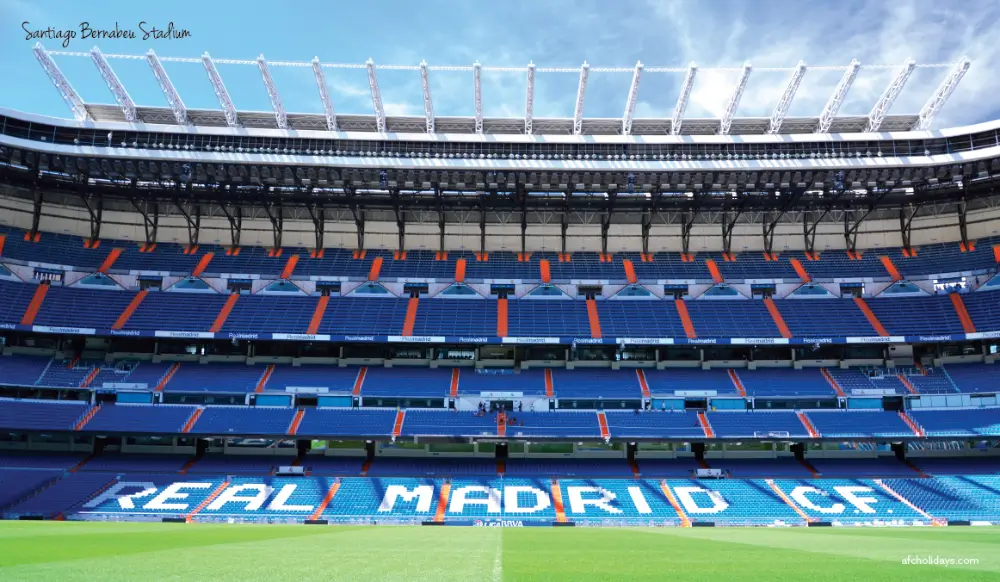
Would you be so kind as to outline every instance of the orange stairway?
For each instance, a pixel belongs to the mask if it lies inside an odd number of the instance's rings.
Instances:
[[[112,330],[121,330],[148,294],[148,290],[140,290],[133,298],[129,304],[111,327]]]
[[[79,387],[82,388],[88,388],[100,372],[100,368],[96,367],[91,370],[91,371],[84,379],[81,383]]]
[[[796,258],[790,258],[789,261],[793,268],[799,276],[803,283],[807,283],[811,282],[811,276],[807,272],[801,262]]]
[[[458,283],[462,283],[464,282],[466,267],[466,260],[463,258],[461,258],[456,261],[455,268],[455,281]]]
[[[219,485],[210,495],[191,512],[184,516],[186,522],[190,523],[195,515],[204,509],[222,493],[231,483],[228,478],[224,482]]]
[[[262,393],[265,389],[268,382],[275,369],[275,364],[271,364],[266,367],[257,384],[255,388],[255,393]]]
[[[964,330],[966,334],[976,333],[976,328],[964,304],[964,300],[959,293],[951,293],[950,298],[957,315],[962,324]]]
[[[865,316],[872,327],[879,336],[887,337],[890,335],[872,311],[863,298],[855,297],[854,302]]]
[[[821,373],[836,393],[838,397],[845,397],[846,395],[843,390],[826,368],[821,368]]]
[[[96,414],[99,410],[101,406],[95,406],[88,409],[88,410],[75,425],[73,429],[74,431],[78,431],[82,430],[85,426]]]
[[[34,294],[29,304],[24,313],[21,321],[21,325],[32,325],[49,289],[49,283],[41,283],[36,286]]]
[[[894,282],[900,281],[903,278],[896,267],[892,261],[890,257],[884,255],[879,257],[883,265],[890,276]]]
[[[289,426],[287,433],[288,436],[295,436],[305,414],[305,409],[298,409]]]
[[[637,367],[636,371],[643,398],[647,399],[651,398],[651,394],[649,388],[645,374],[643,369]]]
[[[401,336],[412,336],[418,308],[419,299],[416,297],[409,298],[409,300],[403,328]]]
[[[497,436],[502,438],[506,436],[506,419],[504,413],[497,414]]]
[[[361,367],[356,378],[352,391],[352,396],[360,396],[365,378],[367,373],[367,367]]]
[[[124,250],[120,248],[113,248],[109,253],[99,268],[97,272],[103,273],[107,273],[115,262],[119,257]]]
[[[611,437],[607,421],[605,412],[600,410],[597,414],[598,422],[602,438],[607,441]]]
[[[405,410],[398,410],[395,420],[392,435],[394,437],[400,436],[403,425],[405,418]]]
[[[682,527],[691,527],[691,522],[678,502],[666,481],[667,480],[660,480],[660,488],[666,498],[677,514],[681,522]]]
[[[682,299],[675,299],[674,303],[686,334],[689,339],[696,339],[697,335],[684,300]]]
[[[545,259],[541,259],[539,262],[540,272],[541,279],[543,283],[551,283],[551,275],[549,262]]]
[[[717,265],[713,259],[706,259],[705,263],[715,283],[723,283],[724,279]]]
[[[196,266],[192,272],[192,276],[200,276],[205,270],[211,261],[214,256],[214,252],[206,252],[200,259]]]
[[[820,434],[815,428],[810,419],[806,416],[804,412],[800,411],[796,411],[796,414],[801,423],[804,427],[811,438],[819,438]]]
[[[551,482],[551,494],[553,506],[556,516],[556,521],[559,523],[564,523],[568,522],[565,512],[560,486],[557,480],[553,479]]]
[[[995,261],[996,263],[1000,263],[1000,244],[998,244],[993,246],[993,250]]]
[[[765,298],[764,302],[779,332],[783,338],[791,338],[792,334],[785,322],[775,302],[770,298]]]
[[[508,333],[508,303],[506,298],[501,298],[497,300],[497,336],[501,338],[507,337]]]
[[[0,234],[0,256],[2,256],[3,252],[3,248],[5,244],[6,239],[6,235]]]
[[[917,394],[918,392],[906,376],[907,375],[901,374],[897,374],[897,377],[900,381],[907,389],[911,394]]]
[[[460,374],[460,368],[453,368],[452,373],[449,394],[451,398],[457,398],[459,390]]]
[[[291,255],[288,259],[284,268],[281,274],[281,279],[290,279],[299,260],[299,255]]]
[[[765,481],[778,497],[781,499],[791,508],[804,520],[808,523],[816,521],[816,519],[810,517],[799,507],[783,492],[775,481],[771,479],[766,479]]]
[[[320,296],[311,319],[307,330],[307,334],[317,334],[330,299],[330,296]]]
[[[729,369],[728,372],[730,378],[736,388],[738,392],[742,397],[746,397],[746,390],[734,369]]]
[[[899,413],[900,418],[904,421],[913,432],[916,436],[921,437],[927,436],[924,431],[908,414],[901,410]]]
[[[200,417],[203,413],[205,409],[203,407],[199,407],[195,409],[195,410],[186,422],[181,432],[184,433],[190,433],[193,428]],[[193,461],[188,464],[193,464],[194,460]]]
[[[209,331],[213,333],[219,332],[225,323],[235,304],[239,298],[239,294],[233,293],[226,300]]]
[[[598,313],[597,304],[595,299],[587,299],[586,301],[591,333],[591,338],[598,339],[602,338],[601,326]]]
[[[169,367],[167,371],[158,383],[154,391],[157,392],[162,392],[165,386],[172,378],[174,376],[181,365],[181,362],[175,362]]]
[[[623,264],[626,276],[629,283],[633,284],[637,283],[637,276],[632,261],[629,259],[624,259]]]
[[[379,276],[381,267],[383,263],[383,258],[380,256],[374,258],[372,262],[368,276],[368,281],[377,281]]]
[[[340,478],[337,478],[328,490],[321,503],[310,517],[311,522],[312,521],[318,520],[334,498],[339,489],[341,483]]]
[[[554,398],[554,387],[553,383],[552,370],[549,368],[545,368],[545,390],[547,398]]]
[[[450,479],[444,481],[441,485],[439,496],[438,505],[435,512],[434,521],[436,523],[442,523],[444,522],[450,495],[451,484]]]
[[[703,430],[705,437],[710,438],[714,438],[715,436],[714,432],[706,415],[702,410],[697,413],[698,420]]]

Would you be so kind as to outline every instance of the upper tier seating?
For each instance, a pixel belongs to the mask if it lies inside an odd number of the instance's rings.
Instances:
[[[347,368],[325,365],[312,365],[306,364],[299,366],[279,365],[275,367],[266,385],[267,390],[285,391],[288,387],[311,388],[325,388],[330,393],[347,393],[352,392],[358,377],[359,368]]]
[[[615,370],[595,368],[578,368],[573,370],[561,369],[553,369],[552,374],[554,391],[557,397],[563,399],[576,399],[623,398],[638,399],[642,397],[641,388],[635,373],[630,370]]]
[[[859,437],[864,438],[876,436],[891,437],[910,437],[915,436],[913,432],[896,412],[869,411],[836,411],[814,410],[805,414],[822,437]]]
[[[733,411],[731,412],[710,412],[705,415],[716,436],[723,438],[750,438],[768,433],[778,433],[787,432],[790,437],[808,438],[809,434],[794,411],[769,411],[763,412]]]
[[[545,395],[545,369],[528,369],[518,370],[502,368],[498,369],[477,369],[462,368],[460,376],[459,393],[465,395],[473,395],[484,392],[507,392],[514,391],[521,392],[525,395]]]
[[[776,301],[783,319],[794,337],[821,337],[833,334],[846,337],[865,337],[877,335],[862,311],[851,299],[824,298],[820,299],[797,299]]]
[[[43,232],[38,243],[24,241],[24,230],[0,226],[0,233],[7,233],[2,256],[19,261],[73,266],[82,271],[96,271],[114,247],[121,249],[121,254],[111,266],[111,273],[140,270],[166,272],[177,275],[189,275],[208,252],[213,254],[205,269],[206,274],[256,274],[277,278],[282,274],[290,256],[300,257],[292,276],[345,276],[357,279],[367,279],[373,260],[382,259],[380,274],[387,278],[408,278],[423,277],[446,281],[454,277],[456,260],[466,259],[466,277],[473,280],[490,279],[540,280],[540,260],[548,260],[553,281],[588,279],[595,280],[625,281],[624,259],[630,260],[639,279],[655,281],[661,279],[712,280],[705,260],[713,260],[726,280],[738,282],[747,279],[769,279],[800,280],[789,259],[798,259],[813,279],[864,277],[888,279],[888,274],[880,259],[883,255],[889,257],[905,278],[918,279],[930,275],[973,271],[988,272],[996,264],[991,249],[1000,239],[992,238],[978,240],[975,251],[962,253],[955,241],[920,247],[916,257],[904,257],[899,247],[862,251],[860,260],[851,260],[842,249],[821,253],[819,261],[811,261],[801,251],[779,253],[778,260],[769,261],[759,252],[734,253],[735,261],[728,261],[718,252],[699,253],[690,261],[684,261],[679,253],[655,253],[651,262],[644,262],[639,253],[619,253],[602,262],[599,253],[573,252],[568,262],[560,261],[558,252],[532,252],[527,260],[519,261],[516,253],[503,251],[489,252],[487,260],[477,260],[475,252],[449,251],[445,259],[433,251],[408,250],[405,261],[391,250],[372,249],[355,259],[355,252],[347,249],[325,249],[321,258],[313,258],[306,249],[285,247],[278,256],[269,256],[271,249],[250,246],[239,248],[240,252],[227,254],[225,245],[201,244],[192,254],[184,254],[185,244],[158,242],[152,252],[140,252],[140,243],[133,241],[104,239],[97,248],[85,248],[82,237]]]
[[[179,365],[170,381],[165,386],[163,390],[177,392],[227,392],[242,393],[253,392],[265,373],[265,366],[249,366],[245,364],[205,363],[184,362]]]
[[[50,401],[16,400],[4,398],[0,398],[0,427],[15,428],[23,430],[47,430],[66,431],[71,430],[84,415],[89,407],[86,402],[66,401]]]
[[[88,430],[139,433],[179,433],[196,409],[192,406],[170,405],[124,404],[102,405],[86,426]]]
[[[388,409],[354,409],[319,408],[306,411],[298,430],[296,434],[314,436],[382,436],[391,434],[396,418],[396,411]]]
[[[217,322],[220,333],[307,333],[371,337],[403,335],[410,303],[406,297],[356,295],[331,297],[312,328],[320,297],[300,294],[242,294],[234,297],[228,314],[224,309],[231,296],[210,290],[194,292],[150,291],[123,322],[122,331],[209,332]],[[136,295],[134,290],[50,286],[33,321],[37,325],[93,329],[104,334],[116,324]],[[781,334],[765,303],[758,300],[704,298],[684,301],[696,338],[778,338]],[[550,299],[524,298],[507,301],[507,337],[558,337],[591,338],[593,333],[586,301],[562,297]],[[425,336],[497,337],[497,299],[436,297],[419,299],[415,308],[412,335]],[[596,301],[599,327],[603,338],[687,338],[676,302],[668,300],[611,300]],[[781,299],[774,302],[794,338],[871,336],[877,334],[854,301],[835,299]],[[865,300],[890,335],[965,334],[949,295],[914,297],[878,297]],[[0,324],[20,324],[38,286],[0,280],[0,293],[6,293],[0,304]],[[979,331],[996,331],[1000,326],[1000,290],[961,294]]]
[[[411,397],[444,398],[449,392],[452,375],[451,369],[441,368],[397,367],[392,368],[376,367],[369,367],[365,377],[362,392],[363,396],[400,396]]]
[[[965,332],[950,300],[943,296],[911,297],[879,297],[868,299],[867,303],[871,310],[883,325],[890,335],[949,334],[961,334]]]
[[[694,412],[687,411],[669,412],[642,412],[637,414],[633,411],[608,411],[606,415],[608,427],[611,436],[617,438],[652,438],[661,437],[684,438],[704,438],[705,434]]]
[[[996,364],[949,364],[944,369],[946,374],[960,392],[969,393],[989,393],[996,392],[998,388],[997,375],[1000,369]]]
[[[855,395],[876,394],[873,390],[889,391],[883,393],[906,395],[907,389],[895,375],[885,374],[881,376],[873,376],[864,370],[853,368],[842,369],[838,368],[830,368],[827,370],[846,395],[851,396]]]
[[[644,371],[651,394],[655,395],[673,395],[678,392],[693,391],[703,392],[714,391],[721,395],[738,395],[738,391],[729,374],[729,370],[723,369],[716,369],[704,370],[700,368],[668,368],[661,370],[648,370]]]
[[[427,435],[468,437],[473,436],[495,436],[497,432],[497,421],[493,415],[477,416],[468,411],[446,410],[423,410],[415,409],[407,411],[403,425],[401,434],[405,436]]]
[[[912,410],[910,415],[917,424],[930,436],[954,436],[958,437],[987,436],[1000,436],[1000,408],[989,408],[987,409],[957,410]]]
[[[835,395],[833,389],[818,369],[810,368],[799,370],[788,368],[760,368],[753,370],[739,370],[735,372],[749,396],[761,397],[776,396],[808,396],[831,397]]]
[[[290,426],[295,415],[295,410],[287,408],[224,406],[207,407],[190,432],[198,434],[235,435],[250,435],[285,434]]]

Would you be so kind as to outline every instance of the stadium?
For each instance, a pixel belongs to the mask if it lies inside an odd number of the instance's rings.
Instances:
[[[837,115],[862,63],[837,67],[843,76],[818,118],[786,115],[807,67],[795,66],[771,118],[734,117],[753,67],[744,64],[721,119],[686,118],[684,109],[700,68],[635,67],[622,118],[584,117],[589,76],[613,69],[581,66],[573,119],[533,118],[534,63],[523,68],[528,87],[523,118],[484,118],[480,63],[470,66],[475,117],[436,117],[428,80],[435,66],[391,66],[422,78],[424,117],[385,115],[375,63],[225,61],[258,69],[273,111],[237,111],[213,60],[49,50],[38,43],[33,54],[70,108],[66,119],[0,108],[0,511],[12,552],[0,565],[16,576],[81,577],[113,552],[86,538],[174,552],[170,558],[116,562],[108,576],[160,578],[169,561],[172,576],[230,580],[243,554],[207,556],[210,545],[269,553],[268,575],[310,579],[318,574],[286,555],[331,552],[350,576],[542,579],[663,577],[656,555],[686,561],[680,577],[700,572],[719,550],[733,553],[725,574],[768,580],[816,568],[818,579],[898,579],[900,560],[952,559],[951,578],[988,579],[1000,568],[994,549],[1000,517],[1000,406],[994,366],[1000,352],[1000,121],[931,131],[935,118],[971,64],[967,59],[941,66],[945,77],[916,115],[887,113],[918,63],[903,63],[867,117]],[[327,90],[324,69],[349,66],[367,73],[373,114],[339,115]],[[324,114],[287,113],[269,71],[277,66],[311,68]],[[669,71],[685,78],[671,119],[633,117],[643,76]],[[188,109],[162,65],[172,60],[205,68],[220,109]],[[121,59],[146,61],[170,107],[137,107],[112,66]],[[89,58],[117,100],[112,105],[83,102],[53,58]],[[63,541],[75,567],[17,571],[40,560],[43,538]]]

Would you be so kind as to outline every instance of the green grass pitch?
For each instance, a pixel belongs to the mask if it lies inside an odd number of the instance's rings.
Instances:
[[[68,582],[79,580],[165,581],[176,580],[218,581],[285,580],[419,581],[704,580],[719,582],[791,580],[834,580],[867,581],[896,580],[1000,580],[1000,528],[612,528],[513,528],[179,524],[166,524],[0,521],[0,581],[45,580]],[[903,564],[905,558],[973,561],[977,564]]]

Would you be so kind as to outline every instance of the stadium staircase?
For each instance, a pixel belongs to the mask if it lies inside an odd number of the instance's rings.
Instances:
[[[451,486],[451,479],[447,479],[440,485],[439,498],[433,521],[436,523],[444,523],[449,501]]]
[[[100,405],[89,408],[73,427],[73,431],[79,431],[83,429],[92,418],[96,415],[100,408]]]
[[[676,513],[681,523],[682,527],[691,527],[692,525],[691,521],[684,511],[682,507],[678,502],[666,480],[660,480],[659,485],[661,490]]]
[[[183,516],[186,522],[191,523],[196,515],[205,509],[213,501],[231,484],[231,480],[227,477],[219,486],[214,489],[210,495],[205,499],[191,512]]]
[[[160,379],[157,384],[154,391],[157,392],[162,392],[166,386],[177,372],[181,365],[181,362],[174,362],[168,369]]]
[[[312,335],[317,334],[320,328],[324,315],[329,303],[330,297],[331,296],[325,295],[319,297],[308,327],[306,333]]]
[[[221,331],[221,330],[228,318],[240,296],[239,294],[234,293],[229,295],[226,301],[220,310],[209,330],[210,332],[215,333]]]
[[[148,290],[141,290],[136,294],[128,305],[115,321],[111,328],[113,330],[122,330],[148,294]]]
[[[556,516],[556,523],[567,523],[568,521],[565,511],[559,480],[553,479],[550,482],[550,490],[552,499],[552,503]]]
[[[341,484],[340,478],[337,478],[329,488],[320,504],[316,509],[309,519],[313,521],[319,520],[336,495],[340,488]]]
[[[39,311],[50,288],[48,282],[43,281],[37,285],[32,298],[23,315],[21,321],[21,325],[32,325]]]
[[[899,414],[900,418],[906,423],[916,436],[921,437],[927,436],[922,427],[911,417],[904,411],[900,411]]]
[[[961,323],[965,333],[969,334],[976,333],[976,328],[970,316],[963,299],[961,293],[951,293],[950,298],[957,316]]]
[[[806,524],[818,521],[818,519],[809,516],[793,501],[788,497],[774,479],[765,479],[765,483],[770,487],[776,496],[780,499],[799,515],[803,519]]]
[[[801,422],[804,427],[811,438],[820,438],[821,435],[816,429],[804,411],[796,411],[796,415]]]
[[[888,332],[863,298],[855,297],[854,301],[857,307],[862,311],[872,328],[879,336],[886,337],[890,336]]]
[[[837,396],[842,398],[847,396],[846,394],[838,382],[835,380],[827,368],[821,368],[821,373],[833,389]]]

